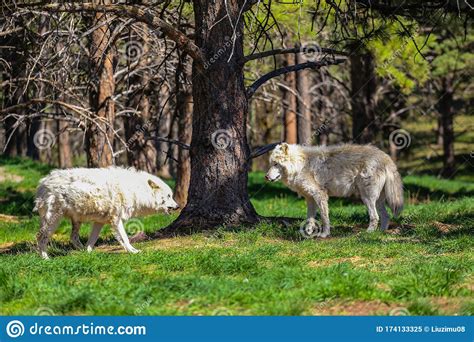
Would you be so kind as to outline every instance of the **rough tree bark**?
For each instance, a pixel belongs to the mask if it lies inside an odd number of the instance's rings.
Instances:
[[[376,88],[375,70],[374,57],[369,53],[360,54],[356,53],[351,55],[350,60],[351,88],[351,93],[352,117],[353,125],[352,129],[353,141],[356,143],[364,144],[373,142],[374,138],[375,124],[375,109],[374,96]]]
[[[284,141],[290,144],[294,144],[298,143],[298,139],[297,132],[298,134],[297,115],[297,98],[295,94],[296,92],[296,73],[286,73],[284,77],[284,82],[286,87],[282,87],[283,109],[284,113],[283,117],[284,119]],[[295,54],[289,53],[284,55],[284,66],[294,65],[296,60]]]
[[[442,91],[439,97],[440,99],[438,104],[439,108],[443,137],[442,141],[443,145],[443,168],[440,175],[445,178],[451,178],[455,172],[455,163],[454,140],[454,134],[453,119],[455,110],[454,109],[454,88],[452,79],[444,78],[442,82]]]
[[[309,94],[310,84],[310,79],[309,70],[305,69],[297,72],[296,75],[296,84],[299,97],[298,96],[297,107],[298,112],[297,121],[297,136],[298,144],[302,144],[311,145],[312,141],[312,126],[311,103],[311,99]],[[298,64],[306,62],[301,53],[296,55],[296,60]]]
[[[204,67],[193,62],[193,95],[194,109],[192,121],[193,130],[190,153],[191,159],[191,176],[187,204],[176,221],[168,229],[174,233],[215,227],[222,225],[236,225],[258,222],[258,217],[250,201],[247,189],[248,159],[250,154],[246,134],[246,122],[248,109],[242,64],[238,63],[243,57],[243,18],[237,21],[240,10],[244,4],[243,0],[227,2],[227,13],[225,0],[218,0],[212,3],[207,0],[194,0],[194,11],[197,30],[195,42],[205,53],[206,63]],[[230,17],[216,24],[217,19],[225,17],[228,12]],[[230,19],[235,24],[235,32],[229,23]],[[231,37],[235,38],[234,44]]]
[[[106,20],[107,14],[98,12],[94,14],[92,26],[98,28],[92,33],[91,46],[91,77],[95,81],[91,91],[90,100],[92,108],[94,112],[94,117],[88,122],[86,136],[86,150],[88,165],[90,167],[105,167],[113,164],[113,145],[114,133],[113,128],[115,112],[115,106],[112,97],[115,91],[114,70],[114,65],[113,61],[114,55],[113,47],[110,41],[111,31],[109,27],[109,23],[102,23]],[[94,3],[101,4],[111,4],[110,0],[94,0]]]

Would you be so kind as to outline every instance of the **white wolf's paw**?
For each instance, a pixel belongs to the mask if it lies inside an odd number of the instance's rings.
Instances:
[[[93,251],[93,247],[89,245],[89,247],[88,245],[86,249],[88,253],[91,253]]]
[[[47,253],[43,251],[39,253],[41,254],[40,255],[42,259],[46,260],[50,260],[50,259]]]
[[[322,238],[326,238],[330,236],[330,232],[322,230],[323,231],[318,232],[316,235],[316,237]]]
[[[377,230],[377,227],[373,227],[369,226],[367,230],[367,232],[373,232]]]
[[[137,254],[141,252],[142,251],[134,248],[132,248],[128,251],[133,254]]]

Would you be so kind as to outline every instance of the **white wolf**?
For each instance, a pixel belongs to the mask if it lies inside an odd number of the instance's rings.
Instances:
[[[145,172],[115,167],[90,169],[84,168],[77,168],[53,171],[40,181],[37,191],[34,210],[38,211],[41,223],[37,238],[40,255],[44,258],[49,259],[46,250],[49,239],[56,229],[63,216],[71,219],[72,223],[71,241],[76,248],[83,248],[79,238],[79,230],[82,222],[93,222],[93,228],[87,243],[87,251],[92,251],[104,224],[111,224],[115,237],[128,252],[135,253],[139,252],[130,243],[122,221],[138,216],[143,216],[159,212],[166,212],[178,209],[178,205],[173,199],[173,193],[169,186],[159,178]]]
[[[403,185],[396,166],[389,156],[374,146],[366,145],[345,145],[310,147],[282,143],[275,148],[270,157],[270,168],[266,175],[266,180],[275,181],[281,178],[288,187],[305,198],[307,203],[307,219],[305,227],[306,234],[322,237],[330,236],[330,225],[328,213],[328,196],[347,197],[352,196],[359,197],[367,207],[370,219],[368,231],[374,231],[377,227],[380,215],[382,231],[388,227],[389,217],[385,207],[386,200],[395,217],[403,210]],[[317,227],[315,219],[317,206],[320,210],[322,225],[322,230],[316,232]]]

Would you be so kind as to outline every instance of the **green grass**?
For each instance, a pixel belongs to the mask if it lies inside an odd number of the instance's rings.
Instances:
[[[215,232],[171,239],[155,240],[134,244],[144,252],[137,255],[125,254],[111,236],[110,228],[99,239],[99,248],[90,254],[74,250],[69,242],[70,223],[64,220],[55,235],[50,251],[54,257],[49,261],[41,260],[34,251],[34,238],[38,228],[38,217],[30,215],[35,184],[48,168],[27,160],[0,159],[0,166],[9,173],[23,176],[22,180],[0,182],[0,227],[0,314],[40,314],[44,312],[73,315],[303,315],[326,314],[389,314],[402,308],[415,315],[454,314],[474,315],[473,286],[474,184],[461,180],[444,181],[430,176],[409,176],[404,179],[409,204],[389,233],[366,233],[367,217],[364,207],[356,201],[334,199],[329,203],[334,237],[323,240],[304,240],[298,229],[306,210],[304,201],[280,184],[263,183],[263,173],[251,173],[249,184],[253,204],[261,215],[301,218],[294,224],[263,223],[252,229],[245,228],[229,230],[223,227]],[[146,232],[153,232],[173,221],[173,217],[157,215],[142,220]],[[81,231],[81,238],[86,241],[90,226],[84,225]]]

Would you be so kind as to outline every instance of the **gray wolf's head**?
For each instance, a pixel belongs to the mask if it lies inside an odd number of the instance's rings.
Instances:
[[[271,182],[277,181],[283,177],[286,177],[290,173],[294,171],[296,165],[299,158],[299,151],[297,145],[290,145],[286,143],[281,144],[277,145],[270,155],[270,168],[267,172],[265,178]]]
[[[159,178],[151,175],[150,174],[147,182],[150,188],[152,197],[153,206],[155,210],[159,211],[163,211],[167,213],[171,211],[179,209],[179,205],[175,202],[173,198],[173,194],[171,188]]]

